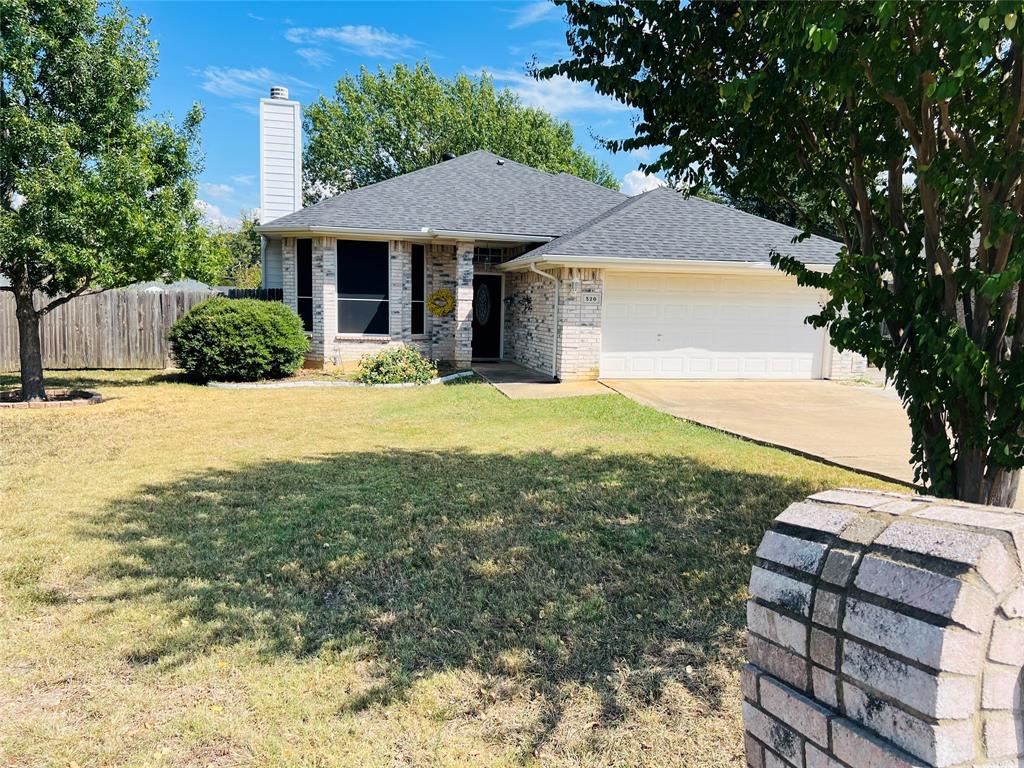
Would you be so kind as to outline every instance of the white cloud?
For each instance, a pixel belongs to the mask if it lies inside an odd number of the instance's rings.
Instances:
[[[329,65],[335,60],[331,55],[322,49],[318,48],[307,48],[303,47],[296,50],[296,52],[307,64],[316,68],[320,68]]]
[[[412,50],[421,46],[420,42],[410,37],[393,33],[385,29],[366,25],[346,25],[341,27],[291,28],[286,31],[285,38],[290,42],[310,48],[327,43],[335,43],[346,50],[370,57],[390,59],[399,58]]]
[[[655,176],[646,174],[638,170],[634,170],[627,173],[622,179],[620,191],[628,196],[634,196],[659,187],[666,186],[665,182]]]
[[[255,183],[255,174],[238,174],[230,177],[235,183],[244,186],[249,186]]]
[[[287,87],[303,89],[313,89],[313,85],[290,75],[284,75],[264,67],[249,69],[209,66],[200,72],[202,79],[201,88],[211,94],[225,98],[252,99],[269,96],[269,88],[273,85],[282,85]]]
[[[628,110],[627,106],[611,98],[599,94],[588,85],[572,81],[562,76],[558,76],[548,80],[537,80],[530,76],[513,70],[485,69],[493,78],[497,84],[508,87],[516,93],[527,106],[535,107],[557,115],[586,111],[602,112]]]
[[[652,159],[653,155],[652,149],[648,147],[642,147],[633,149],[628,152],[629,155],[643,162],[646,162]]]
[[[216,183],[200,182],[199,187],[200,191],[206,195],[218,199],[229,199],[234,192],[234,188],[229,185],[220,183]]]
[[[536,0],[538,1],[526,4],[517,9],[512,20],[508,25],[510,29],[514,29],[526,26],[555,17],[557,8],[548,0]]]
[[[216,227],[231,230],[236,230],[240,228],[241,224],[240,220],[236,217],[232,217],[227,215],[216,205],[205,200],[197,199],[195,204],[201,215],[201,221],[208,226]]]

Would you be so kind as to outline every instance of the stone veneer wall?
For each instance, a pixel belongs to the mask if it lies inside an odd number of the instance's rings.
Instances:
[[[557,377],[562,380],[595,379],[599,372],[601,344],[601,315],[603,299],[603,270],[595,269],[564,268],[548,272],[559,279],[559,325],[561,329],[557,366]],[[555,283],[529,271],[505,273],[505,357],[532,369],[547,373],[551,372],[554,316],[553,310]],[[596,304],[585,303],[583,295],[595,295],[598,299]],[[580,290],[572,290],[576,279]]]
[[[909,766],[1024,766],[1022,674],[1024,667],[1024,590],[1020,560],[1024,546],[1024,516],[1012,510],[964,504],[926,497],[843,490],[823,492],[788,507],[762,539],[748,590],[748,663],[742,673],[747,764],[753,768],[905,768]]]

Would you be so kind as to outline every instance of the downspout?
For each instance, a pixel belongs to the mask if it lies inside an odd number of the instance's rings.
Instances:
[[[559,304],[559,284],[560,282],[558,278],[537,268],[535,263],[531,262],[529,266],[532,272],[542,277],[553,281],[555,285],[553,323],[554,321],[553,331],[552,372],[552,378],[558,380],[557,371],[558,347],[560,333],[558,323],[559,314],[558,310]]]

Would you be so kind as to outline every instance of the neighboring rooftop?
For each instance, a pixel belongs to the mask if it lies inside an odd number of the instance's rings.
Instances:
[[[841,245],[823,237],[813,236],[799,243],[792,242],[800,230],[723,205],[694,197],[687,197],[674,190],[662,187],[628,199],[564,235],[524,254],[508,264],[532,261],[543,255],[554,261],[558,255],[575,258],[600,257],[647,259],[717,261],[744,263],[769,262],[773,251],[791,255],[808,265],[834,265]]]
[[[400,176],[350,191],[269,222],[261,231],[304,230],[315,227],[417,231],[425,227],[438,230],[481,232],[518,236],[556,237],[570,231],[627,199],[620,193],[565,173],[552,174],[479,150]]]

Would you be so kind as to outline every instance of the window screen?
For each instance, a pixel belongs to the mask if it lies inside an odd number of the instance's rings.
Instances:
[[[313,305],[312,296],[313,292],[312,267],[312,239],[298,239],[296,250],[296,279],[297,311],[302,320],[304,329],[308,332],[312,332]]]
[[[388,242],[349,241],[339,240],[337,244],[338,329],[340,333],[387,335],[389,331],[388,302],[389,278]]]
[[[411,333],[415,335],[425,333],[425,258],[423,245],[413,244],[412,252],[411,281],[412,285],[411,298],[412,312]]]

